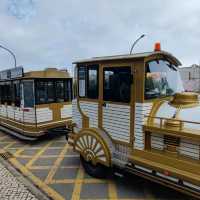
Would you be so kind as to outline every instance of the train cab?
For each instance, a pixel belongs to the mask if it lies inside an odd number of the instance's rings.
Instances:
[[[57,130],[65,130],[67,125],[71,120],[72,110],[71,106],[72,96],[72,79],[67,71],[50,68],[40,71],[32,71],[24,73],[23,68],[19,67],[17,68],[11,69],[0,72],[0,126],[1,130],[5,131],[23,139],[33,140],[41,136]]]
[[[126,170],[132,173],[199,198],[200,194],[200,107],[198,95],[193,93],[185,93],[181,80],[178,68],[181,64],[179,60],[171,54],[160,49],[155,49],[155,51],[128,55],[124,55],[100,57],[76,61],[75,66],[76,98],[72,101],[73,125],[73,129],[68,141],[72,145],[74,150],[79,153],[82,164],[88,174],[100,178],[105,177],[107,171],[112,167],[116,167],[122,170]]]

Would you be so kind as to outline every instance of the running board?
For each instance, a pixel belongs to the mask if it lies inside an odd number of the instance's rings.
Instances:
[[[143,178],[150,180],[150,181],[158,183],[167,187],[174,189],[178,191],[186,194],[187,195],[192,196],[198,199],[200,199],[200,191],[195,189],[193,189],[184,185],[182,181],[180,181],[176,183],[168,179],[161,178],[161,177],[157,175],[155,171],[152,171],[152,173],[148,172],[148,170],[142,168],[144,167],[138,168],[137,166],[137,168],[133,165],[132,164],[128,164],[125,168],[125,171],[129,171],[128,172]]]
[[[4,132],[9,133],[9,134],[14,136],[18,138],[24,140],[26,140],[33,141],[38,139],[35,137],[31,137],[20,134],[9,129],[5,127],[1,126],[0,125],[0,130]]]

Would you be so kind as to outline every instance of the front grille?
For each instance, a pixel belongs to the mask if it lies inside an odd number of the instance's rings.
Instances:
[[[178,149],[180,145],[180,138],[174,137],[175,136],[164,135],[164,146],[165,146],[164,148],[167,152],[175,154],[178,154]]]
[[[164,144],[167,145],[178,147],[180,144],[180,138],[172,136],[166,135],[164,135]]]

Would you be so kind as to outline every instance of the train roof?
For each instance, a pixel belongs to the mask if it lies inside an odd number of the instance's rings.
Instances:
[[[27,78],[71,78],[69,72],[66,70],[59,70],[55,68],[47,68],[47,69],[39,71],[32,71],[24,73],[24,77],[22,77],[26,79]]]
[[[28,79],[36,79],[40,78],[45,79],[50,79],[55,78],[59,79],[71,78],[69,72],[66,70],[60,70],[56,68],[47,68],[44,70],[32,71],[26,72],[24,73],[22,67],[18,67],[16,68],[10,69],[0,72],[0,82],[5,81],[15,80]]]
[[[118,55],[108,56],[99,57],[95,57],[88,59],[76,60],[78,61],[73,62],[73,64],[89,63],[96,62],[112,61],[121,60],[135,60],[142,59],[157,55],[162,55],[167,57],[173,61],[177,66],[181,65],[181,62],[175,57],[170,53],[165,51],[154,51],[150,52],[147,52],[131,54]]]

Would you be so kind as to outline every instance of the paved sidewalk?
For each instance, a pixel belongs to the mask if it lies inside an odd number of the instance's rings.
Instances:
[[[0,163],[0,200],[38,200],[27,188],[24,184],[23,184],[8,170],[6,168],[3,164]]]

